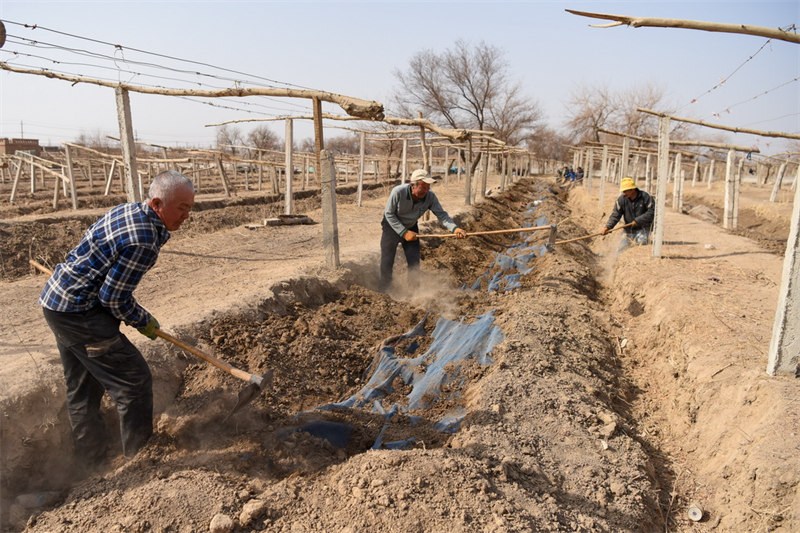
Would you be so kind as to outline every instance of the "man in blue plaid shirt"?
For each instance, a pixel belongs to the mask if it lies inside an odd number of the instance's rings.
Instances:
[[[133,456],[152,435],[152,377],[147,363],[139,351],[119,329],[122,321],[154,340],[159,322],[134,299],[133,292],[144,274],[155,264],[162,246],[189,216],[194,202],[194,189],[190,180],[177,171],[169,170],[156,176],[151,183],[147,201],[140,203],[126,203],[113,208],[90,227],[80,242],[54,270],[39,298],[47,322],[55,336],[65,374],[68,410],[77,460],[86,467],[102,464],[108,451],[108,435],[100,413],[100,402],[105,391],[115,400],[119,416],[123,454]]]

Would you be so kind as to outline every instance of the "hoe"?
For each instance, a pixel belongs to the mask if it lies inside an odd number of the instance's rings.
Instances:
[[[247,386],[239,392],[237,402],[228,417],[232,415],[249,403],[258,395],[260,391],[272,385],[273,373],[271,369],[261,376],[239,369],[188,344],[157,328],[154,334],[165,340],[237,378],[247,382]],[[52,275],[52,271],[43,265],[34,260],[28,260],[32,266],[45,274]]]

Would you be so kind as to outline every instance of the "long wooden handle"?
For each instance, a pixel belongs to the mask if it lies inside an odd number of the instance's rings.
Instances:
[[[598,232],[593,234],[561,241],[556,241],[555,244],[564,244],[574,242],[591,238],[598,236],[604,235],[604,232]],[[616,231],[621,229],[633,226],[635,222],[632,222],[615,228],[609,231],[611,232]]]
[[[242,380],[249,382],[254,375],[237,368],[224,361],[218,359],[176,338],[160,329],[156,328],[155,333],[157,336],[171,343],[218,368]]]
[[[232,366],[228,363],[218,359],[178,339],[158,328],[155,328],[155,335],[171,343],[222,370],[236,377],[245,381],[250,382],[254,376],[247,372]],[[52,275],[52,271],[43,265],[32,259],[30,259],[29,264],[47,275]]]
[[[522,232],[528,232],[551,229],[549,225],[545,226],[538,226],[523,228],[519,228],[496,230],[492,230],[473,232],[467,232],[465,236],[471,236],[495,234],[500,234]],[[416,235],[419,238],[452,238],[457,236],[453,233],[449,233],[447,234],[429,234],[425,235],[421,234]]]

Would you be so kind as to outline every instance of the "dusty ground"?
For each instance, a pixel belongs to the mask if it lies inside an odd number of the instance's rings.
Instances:
[[[740,221],[757,241],[730,234],[706,221],[668,211],[663,259],[654,260],[646,247],[618,254],[614,237],[565,245],[531,259],[518,289],[502,292],[486,290],[500,255],[531,245],[539,252],[548,232],[427,241],[420,284],[408,287],[398,262],[398,285],[389,295],[374,292],[380,213],[387,191],[377,188],[360,209],[344,194],[339,211],[343,269],[325,270],[319,225],[246,230],[242,225],[281,210],[273,204],[227,205],[212,199],[171,242],[136,293],[167,329],[234,364],[258,373],[275,368],[275,386],[243,411],[226,420],[242,383],[175,349],[130,333],[150,361],[156,380],[156,435],[134,460],[115,459],[106,469],[80,479],[72,472],[60,370],[52,340],[34,301],[44,279],[24,269],[29,256],[52,262],[75,242],[94,212],[73,221],[73,215],[30,215],[0,224],[4,265],[0,301],[7,326],[0,333],[2,405],[2,525],[9,531],[208,531],[211,524],[220,531],[793,531],[800,527],[798,384],[794,378],[768,378],[764,370],[783,258],[759,245],[788,230],[789,202],[765,205],[762,188],[745,187]],[[504,337],[484,367],[473,360],[448,368],[455,375],[439,401],[392,419],[382,441],[416,438],[406,450],[370,449],[387,423],[382,415],[366,410],[319,411],[313,408],[360,392],[381,348],[428,316],[416,356],[431,345],[433,328],[440,317],[470,324],[489,313]],[[469,210],[462,209],[463,184],[434,185],[444,204],[470,232],[560,221],[560,239],[595,232],[615,195],[609,192],[600,210],[594,188],[565,191],[543,180],[525,180]],[[460,408],[467,414],[457,433],[441,433],[431,426],[445,413]],[[719,209],[720,190],[688,189],[692,203]],[[350,428],[346,443],[320,437],[319,427]],[[409,386],[397,379],[388,400],[403,402]],[[694,524],[686,515],[691,503],[704,508],[703,521]],[[320,221],[312,197],[304,211]],[[399,354],[412,347],[403,340],[394,347]]]

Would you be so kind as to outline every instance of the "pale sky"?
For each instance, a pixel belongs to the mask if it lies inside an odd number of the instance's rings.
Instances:
[[[618,92],[651,83],[663,88],[668,102],[685,116],[742,128],[800,133],[800,45],[758,37],[677,29],[615,27],[602,29],[588,27],[601,21],[570,15],[565,8],[637,16],[688,19],[784,28],[800,22],[800,1],[703,1],[685,2],[639,1],[393,2],[156,1],[152,2],[0,0],[0,15],[9,36],[0,53],[0,60],[145,85],[190,86],[173,80],[156,80],[114,70],[115,63],[43,47],[42,42],[114,55],[113,47],[17,25],[22,23],[238,71],[245,74],[225,74],[202,65],[183,64],[181,68],[242,79],[262,78],[382,102],[392,115],[390,96],[398,84],[394,72],[406,69],[411,56],[425,49],[442,52],[459,39],[472,43],[485,42],[503,50],[509,73],[542,108],[548,125],[563,131],[566,104],[576,84],[604,85]],[[0,71],[0,137],[36,137],[45,145],[74,140],[80,133],[118,135],[113,89]],[[228,99],[215,101],[238,109],[221,109],[181,98],[130,94],[136,139],[156,144],[206,146],[213,144],[216,130],[203,125],[235,119],[302,113],[309,105],[303,100]],[[758,145],[764,154],[786,150],[788,143],[776,139],[726,133],[729,142]],[[126,50],[116,56],[176,66],[175,62]],[[309,123],[295,123],[295,142],[313,134]],[[233,82],[205,77],[206,88],[231,86]],[[199,80],[190,74],[161,71],[163,77]],[[284,123],[267,123],[282,139]],[[37,46],[22,44],[20,38],[37,40]],[[88,67],[89,63],[107,65],[103,71]],[[328,130],[326,137],[342,135],[340,130]],[[326,106],[326,111],[342,113],[336,106]],[[41,55],[45,60],[11,53]],[[257,124],[240,125],[245,133]],[[725,78],[725,84],[706,93]]]

